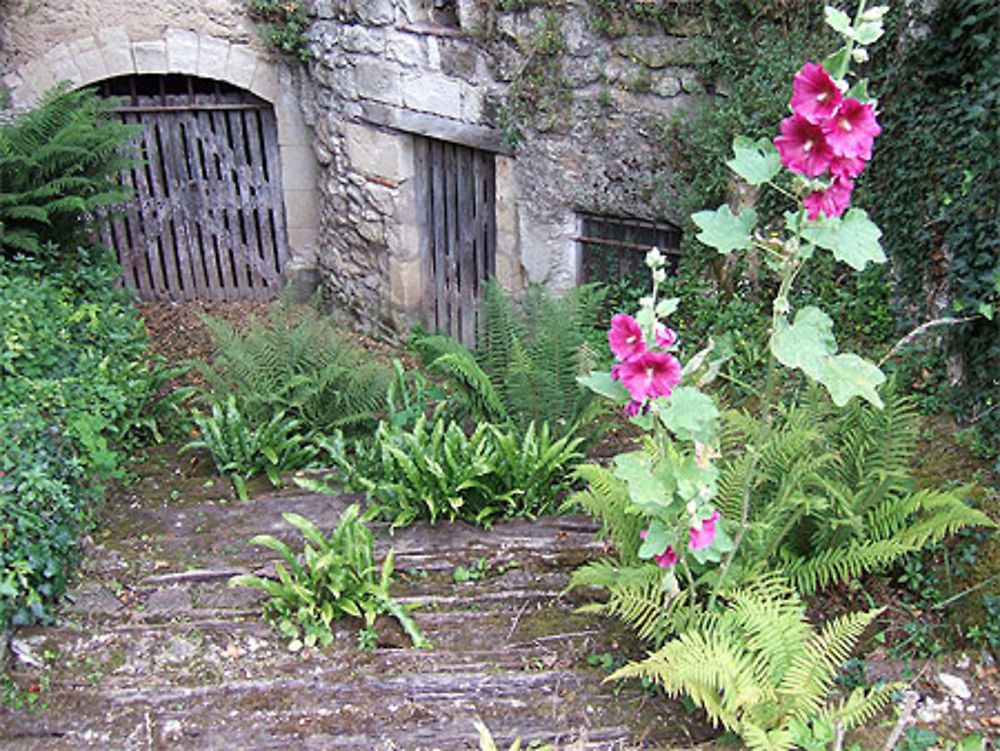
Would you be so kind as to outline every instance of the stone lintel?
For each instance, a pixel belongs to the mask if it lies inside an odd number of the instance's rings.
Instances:
[[[364,102],[361,107],[361,119],[370,123],[409,133],[417,134],[463,145],[480,150],[506,154],[512,153],[503,143],[503,135],[496,130],[483,126],[473,125],[435,115],[372,102]]]

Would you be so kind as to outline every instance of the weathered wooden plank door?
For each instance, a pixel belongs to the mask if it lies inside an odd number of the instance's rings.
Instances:
[[[183,76],[130,76],[103,82],[102,94],[123,97],[117,109],[123,122],[143,125],[138,145],[144,163],[123,174],[122,179],[133,191],[133,199],[109,219],[103,239],[117,254],[123,268],[125,284],[136,289],[141,298],[151,300],[214,300],[267,299],[279,293],[287,245],[275,116],[270,105],[250,94],[218,82]]]
[[[496,224],[495,217],[496,183],[495,157],[492,153],[429,138],[416,137],[415,159],[425,233],[424,241],[425,271],[424,311],[427,325],[435,331],[449,335],[471,346],[475,344],[476,314],[484,283],[496,273]]]

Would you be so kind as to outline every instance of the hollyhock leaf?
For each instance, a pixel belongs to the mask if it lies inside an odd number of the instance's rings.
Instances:
[[[846,74],[850,65],[850,52],[846,45],[823,60],[823,67],[830,75],[834,79],[842,79]]]
[[[717,563],[721,561],[721,552],[713,546],[703,548],[693,549],[689,549],[688,554],[700,564],[713,563]]]
[[[880,38],[883,34],[883,27],[881,21],[868,21],[860,24],[855,31],[855,38],[858,44],[867,46],[872,44]]]
[[[711,397],[692,387],[679,387],[674,390],[669,400],[660,411],[660,418],[664,425],[682,440],[694,440],[706,444],[712,443],[716,433],[716,423],[719,413],[714,401]]]
[[[853,353],[844,353],[826,359],[821,376],[818,380],[826,387],[836,405],[843,408],[853,396],[859,396],[880,410],[884,405],[876,389],[886,380],[885,374],[874,364]]]
[[[673,472],[678,496],[685,502],[697,498],[704,488],[706,497],[713,497],[717,494],[718,468],[709,462],[705,467],[699,466],[694,456],[689,455],[674,466]]]
[[[666,318],[673,314],[678,309],[680,302],[680,298],[669,298],[665,299],[661,299],[656,306],[656,316],[660,318]]]
[[[816,381],[821,379],[826,358],[836,353],[836,342],[833,332],[833,321],[822,311],[812,305],[799,310],[796,315],[793,324],[789,325],[785,317],[779,318],[776,330],[770,339],[770,350],[777,360],[787,367],[800,369]]]
[[[842,34],[851,27],[851,19],[847,14],[832,6],[824,6],[824,17],[827,24],[838,34]]]
[[[615,468],[612,474],[627,484],[630,500],[636,507],[650,514],[656,514],[667,508],[674,495],[673,477],[657,467],[650,456],[644,452],[631,452],[617,455],[614,459]]]
[[[868,79],[858,79],[851,87],[845,95],[845,98],[853,98],[863,103],[875,104],[877,100],[868,92]]]
[[[735,215],[728,205],[722,205],[714,211],[703,211],[693,214],[691,218],[701,231],[697,236],[700,241],[709,246],[717,249],[720,253],[727,254],[734,250],[749,248],[752,243],[752,231],[757,219],[757,214],[753,209],[741,208],[739,215]]]
[[[675,535],[673,530],[658,519],[653,519],[646,531],[641,545],[638,552],[638,557],[642,559],[650,559],[655,555],[661,555],[667,548],[673,544]]]
[[[755,141],[739,135],[733,142],[734,158],[727,161],[727,165],[736,173],[750,184],[756,186],[765,183],[776,175],[781,170],[781,161],[779,153],[769,139],[765,138]]]
[[[617,403],[629,401],[630,396],[628,391],[621,382],[613,379],[608,371],[592,371],[588,376],[577,376],[577,382],[581,385],[600,395],[607,397]]]
[[[863,209],[851,208],[840,219],[825,219],[821,221],[807,223],[803,230],[803,237],[818,246],[833,252],[835,258],[846,263],[856,270],[863,270],[868,262],[883,263],[887,260],[880,243],[882,232]]]

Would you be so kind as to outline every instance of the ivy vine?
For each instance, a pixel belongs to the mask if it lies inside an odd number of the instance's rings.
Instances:
[[[882,117],[887,147],[873,164],[873,214],[885,232],[885,246],[896,268],[898,317],[910,326],[944,315],[974,318],[968,324],[950,328],[943,341],[951,362],[961,365],[950,374],[962,386],[951,393],[957,418],[975,424],[996,450],[1000,449],[1000,147],[1000,8],[994,0],[949,0],[926,15],[912,17],[896,9],[897,45],[879,62]]]

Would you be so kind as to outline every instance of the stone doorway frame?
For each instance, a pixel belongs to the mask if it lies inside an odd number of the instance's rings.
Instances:
[[[108,27],[97,33],[59,44],[4,76],[3,83],[11,92],[11,102],[16,110],[32,107],[46,91],[61,81],[68,80],[74,89],[119,76],[137,74],[186,74],[225,82],[258,96],[273,106],[277,122],[279,154],[282,166],[282,191],[286,214],[289,248],[288,278],[292,279],[297,273],[315,268],[318,243],[318,164],[312,144],[312,134],[299,105],[296,71],[276,58],[245,45],[179,28],[167,28],[160,38],[133,40],[122,27]]]

